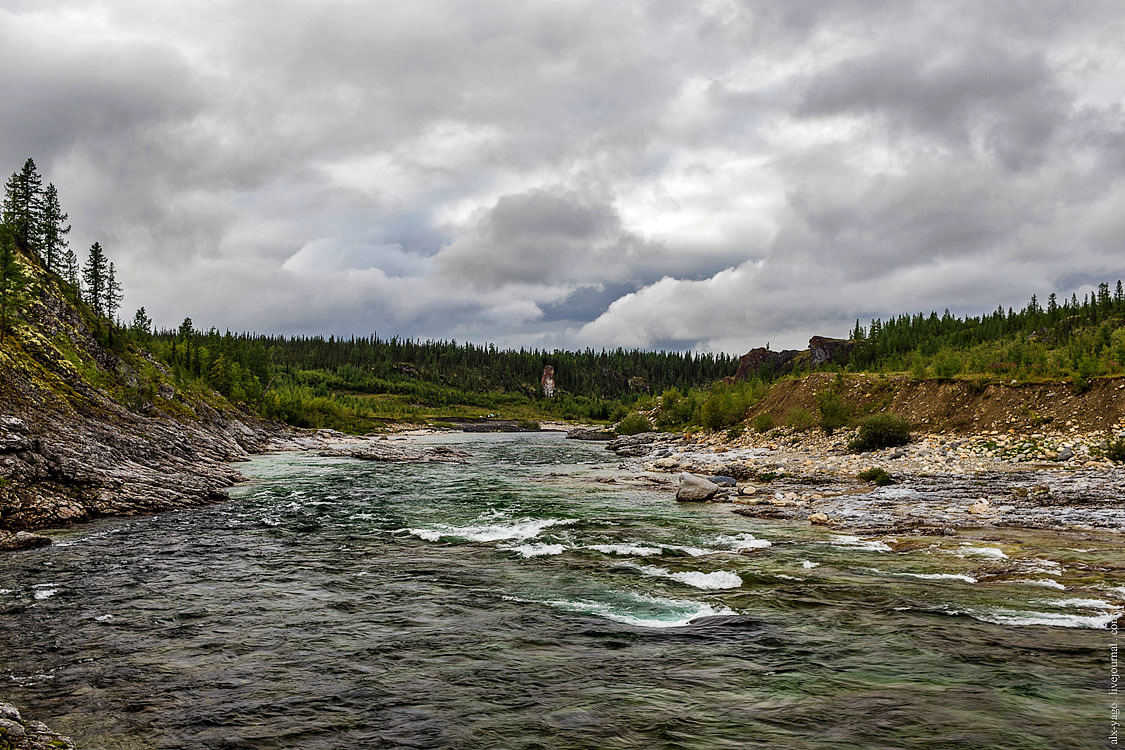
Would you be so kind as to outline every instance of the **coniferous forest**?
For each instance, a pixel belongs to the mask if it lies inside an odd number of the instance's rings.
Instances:
[[[123,296],[114,263],[99,242],[93,243],[82,263],[66,238],[71,229],[55,186],[44,181],[31,158],[6,181],[0,234],[0,340],[17,330],[47,278],[87,315],[102,344],[119,351],[132,348],[151,355],[182,387],[216,391],[234,404],[263,416],[297,425],[368,432],[389,421],[430,421],[492,415],[522,419],[553,418],[613,421],[662,401],[661,426],[717,428],[735,425],[768,390],[768,382],[722,383],[736,370],[737,360],[726,354],[629,350],[507,350],[488,345],[391,337],[291,337],[197,330],[189,317],[177,329],[156,329],[144,306],[126,323],[118,317]],[[917,378],[1030,379],[1068,380],[1082,390],[1092,377],[1125,374],[1125,293],[1119,280],[1113,287],[1106,281],[1081,297],[1049,295],[1045,306],[1034,296],[1020,311],[1002,308],[979,317],[914,313],[855,325],[849,338],[855,343],[846,361],[823,365],[820,369],[860,372],[907,373]],[[555,397],[545,398],[539,381],[546,366],[554,367]]]

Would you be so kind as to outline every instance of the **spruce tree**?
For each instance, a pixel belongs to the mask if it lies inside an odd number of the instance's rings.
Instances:
[[[69,246],[66,237],[72,227],[66,223],[69,217],[62,211],[58,198],[57,190],[53,184],[48,184],[43,196],[41,224],[41,254],[45,267],[49,272],[62,275],[64,271],[64,258]]]
[[[106,283],[108,270],[107,262],[103,251],[99,243],[95,242],[90,249],[88,258],[82,272],[83,289],[82,294],[83,298],[98,315],[105,316]]]
[[[21,170],[12,174],[5,186],[5,195],[3,203],[3,221],[11,227],[13,240],[16,250],[30,257],[38,257],[41,243],[43,199],[40,177],[33,159],[28,158]]]

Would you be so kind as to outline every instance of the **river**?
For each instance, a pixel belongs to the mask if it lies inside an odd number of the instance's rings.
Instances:
[[[1125,564],[1117,538],[1028,532],[913,540],[859,538],[817,527],[744,518],[722,505],[678,504],[665,492],[613,481],[617,460],[600,445],[544,435],[445,435],[426,439],[455,444],[473,454],[468,464],[383,464],[289,453],[260,456],[240,468],[255,480],[235,488],[226,504],[146,517],[108,519],[53,533],[54,546],[0,556],[0,695],[88,748],[365,748],[369,747],[670,748],[1084,748],[1105,746],[1110,728],[1110,629],[1125,595]]]

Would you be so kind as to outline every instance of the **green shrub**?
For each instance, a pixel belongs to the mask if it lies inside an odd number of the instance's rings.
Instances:
[[[837,429],[847,426],[851,420],[851,409],[836,392],[830,391],[821,394],[818,399],[818,408],[820,415],[820,424],[826,435],[830,435]]]
[[[726,434],[726,438],[729,440],[735,440],[743,435],[745,431],[745,426],[741,424],[737,424],[727,429]]]
[[[635,412],[628,415],[618,423],[616,430],[619,435],[632,435],[652,431],[652,426],[647,417],[639,413]]]
[[[1106,458],[1116,463],[1125,463],[1125,437],[1121,436],[1115,436],[1111,433],[1107,434],[1105,452]]]
[[[763,412],[754,417],[751,424],[754,430],[760,433],[764,433],[775,427],[775,422],[771,413]]]
[[[786,419],[786,426],[798,431],[806,431],[811,429],[816,426],[816,421],[813,415],[807,410],[801,407],[794,407],[788,413]]]
[[[882,468],[874,467],[863,471],[858,474],[857,478],[863,481],[872,483],[878,486],[883,486],[895,483],[890,475]]]
[[[868,416],[860,423],[859,430],[856,436],[848,445],[848,449],[853,452],[864,452],[886,447],[905,445],[910,441],[910,425],[905,419],[888,413],[882,413]]]
[[[534,420],[524,419],[517,422],[518,428],[522,430],[537,431],[541,429],[540,423]]]
[[[943,378],[952,378],[961,372],[963,368],[963,364],[961,359],[956,353],[950,352],[944,352],[934,361],[934,371],[937,376]]]

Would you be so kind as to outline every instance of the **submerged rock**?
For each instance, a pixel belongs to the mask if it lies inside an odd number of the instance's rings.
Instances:
[[[578,440],[609,441],[617,437],[616,433],[611,430],[597,430],[586,428],[576,428],[567,432],[566,439]]]
[[[316,454],[323,457],[350,458],[373,461],[404,463],[429,463],[433,462],[454,463],[465,463],[470,454],[464,451],[448,446],[431,446],[411,445],[389,442],[375,442],[356,446],[342,446],[328,450],[321,451]]]
[[[702,502],[710,500],[718,494],[720,486],[703,477],[686,472],[680,474],[676,497],[677,501]]]
[[[5,551],[25,549],[49,545],[51,544],[51,538],[25,531],[20,531],[13,533],[4,530],[0,530],[0,551]]]

